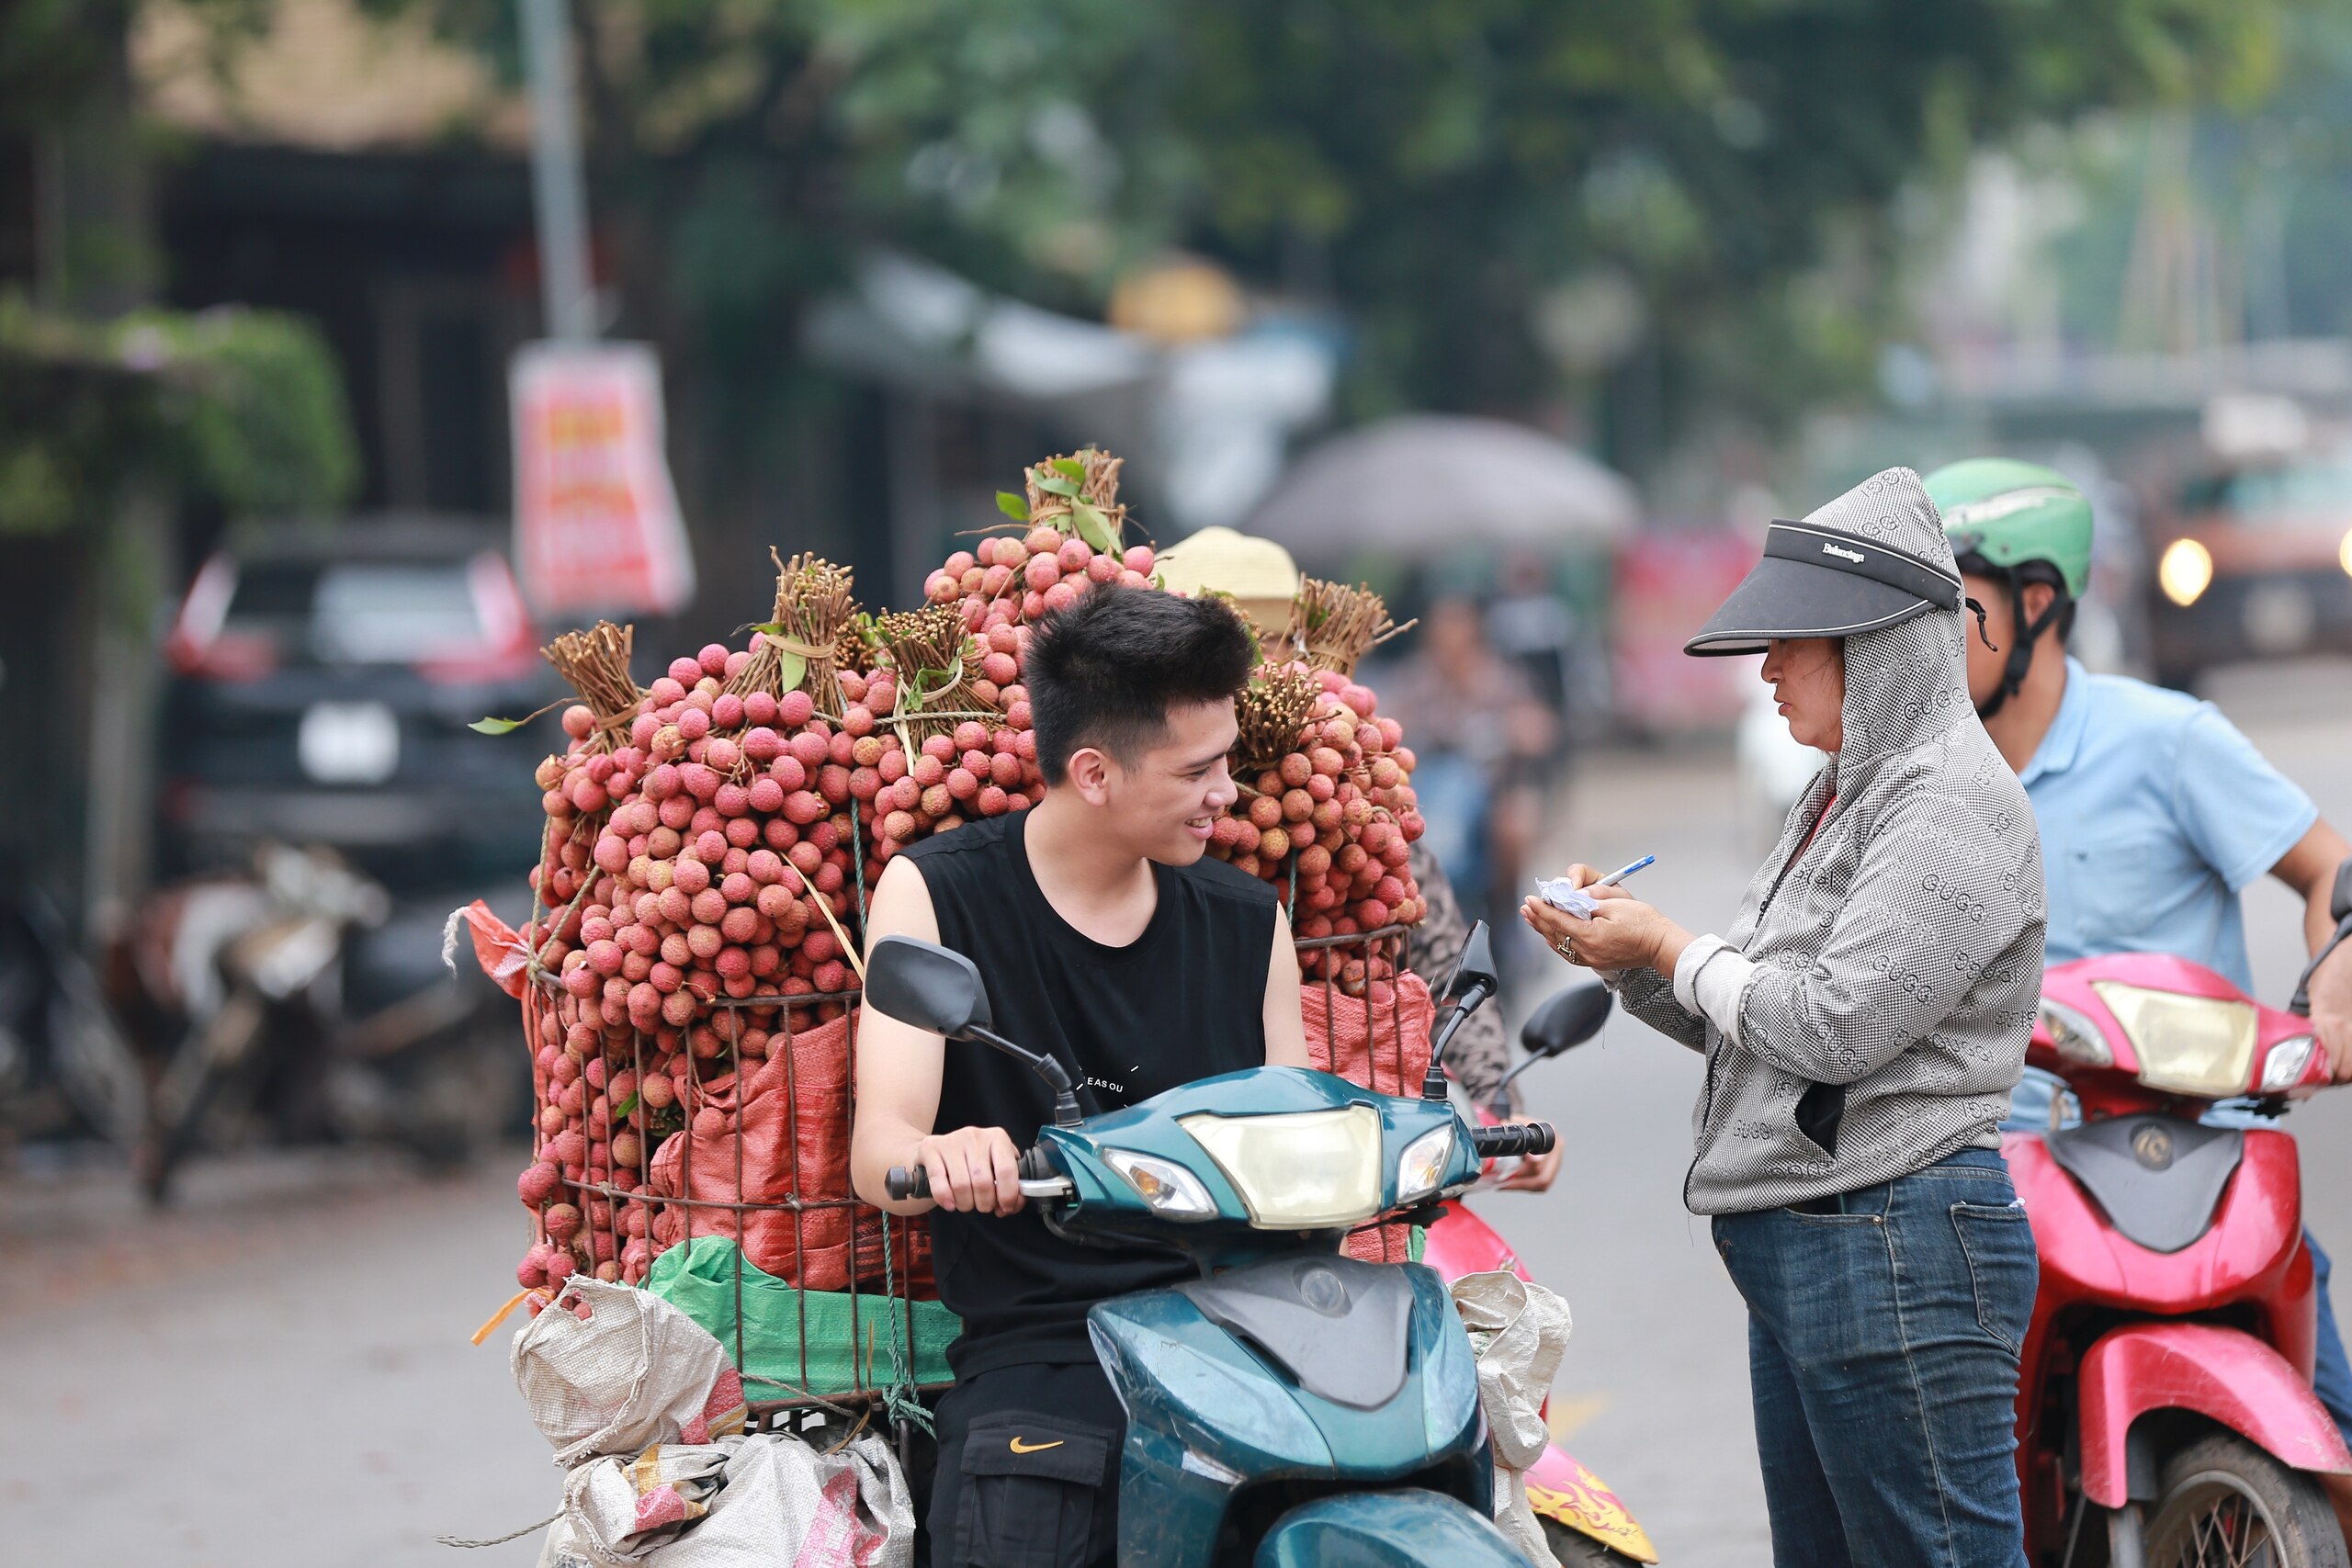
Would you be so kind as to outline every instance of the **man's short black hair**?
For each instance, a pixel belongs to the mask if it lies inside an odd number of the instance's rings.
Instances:
[[[1217,597],[1187,598],[1151,589],[1102,583],[1083,591],[1072,604],[1038,621],[1023,661],[1023,678],[1032,705],[1037,762],[1048,785],[1063,783],[1069,756],[1091,746],[1129,765],[1164,734],[1170,708],[1237,696],[1246,685],[1259,655],[1253,637],[1233,608]]]

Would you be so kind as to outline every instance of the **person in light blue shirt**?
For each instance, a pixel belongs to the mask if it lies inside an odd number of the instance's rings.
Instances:
[[[2060,694],[2055,711],[2020,769],[2044,846],[2050,911],[2045,963],[2053,964],[2096,954],[2138,952],[2187,956],[2223,975],[2249,996],[2254,992],[2239,894],[2288,859],[2321,823],[2309,795],[2277,771],[2218,710],[2186,694],[2115,675],[2094,674],[2053,648]]]
[[[2279,773],[2212,705],[2128,678],[2092,674],[2065,652],[2075,597],[2087,583],[2092,525],[2088,502],[2060,473],[1997,457],[1951,464],[1927,479],[1985,635],[1969,644],[1971,695],[1992,739],[2025,785],[2041,838],[2047,894],[2046,964],[2128,951],[2177,955],[2219,972],[2249,995],[2254,992],[2239,895],[2267,873],[2303,897],[2312,964],[2303,986],[2315,1032],[2336,1083],[2352,1079],[2352,844],[2321,818],[2308,795]],[[2306,1230],[2319,1291],[2319,1352],[2313,1390],[2352,1443],[2352,1375],[2329,1295],[2330,1259]],[[2052,1125],[2056,1079],[2030,1069],[2013,1099],[2009,1127]],[[2352,1477],[2324,1477],[2340,1519],[2352,1535]]]

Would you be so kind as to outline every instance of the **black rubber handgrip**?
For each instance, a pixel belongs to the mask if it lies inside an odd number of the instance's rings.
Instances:
[[[890,1168],[886,1176],[886,1193],[893,1201],[928,1199],[931,1195],[930,1180],[927,1168],[919,1166],[910,1170],[899,1167]]]
[[[1557,1136],[1552,1124],[1541,1121],[1521,1123],[1509,1123],[1477,1130],[1474,1134],[1474,1149],[1482,1157],[1512,1157],[1547,1154],[1555,1145]]]

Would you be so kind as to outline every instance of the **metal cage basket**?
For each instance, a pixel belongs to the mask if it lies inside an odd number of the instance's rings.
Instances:
[[[721,1340],[742,1376],[755,1424],[778,1428],[866,1418],[892,1393],[920,1395],[945,1386],[944,1379],[916,1376],[920,1319],[931,1308],[913,1281],[928,1243],[922,1224],[863,1202],[851,1189],[848,1155],[854,1115],[859,990],[713,998],[706,1024],[716,1051],[692,1051],[697,1066],[674,1077],[676,1098],[656,1109],[644,1089],[657,1050],[643,1030],[631,1028],[626,1061],[605,1056],[607,1073],[630,1070],[637,1091],[608,1110],[608,1136],[638,1132],[635,1167],[586,1169],[565,1185],[579,1196],[581,1250],[596,1262],[631,1258],[630,1242],[644,1241],[647,1260],[679,1247],[710,1236],[731,1243],[716,1281],[701,1276],[705,1311],[695,1314]],[[1384,1092],[1416,1093],[1428,1051],[1427,1019],[1412,1019],[1404,983],[1404,926],[1300,942],[1310,1045],[1333,1070]],[[779,1365],[774,1314],[763,1309],[780,1280],[788,1290],[792,1317]],[[1393,977],[1345,983],[1349,958],[1387,957]],[[810,1076],[809,1040],[829,1058],[840,1027],[838,1072]],[[560,989],[553,975],[537,975],[532,1028]],[[801,1265],[776,1274],[757,1266],[763,1236],[767,1250]],[[534,1127],[534,1158],[546,1156],[547,1134]],[[755,1042],[753,1017],[775,1024]]]

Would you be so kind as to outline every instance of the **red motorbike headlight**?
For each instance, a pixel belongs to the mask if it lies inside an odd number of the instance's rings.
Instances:
[[[2039,1006],[2040,1023],[2062,1060],[2085,1066],[2108,1067],[2113,1066],[2113,1054],[2098,1027],[2082,1013],[2064,1004],[2043,998]]]
[[[2152,1088],[2211,1100],[2248,1093],[2258,1030],[2258,1011],[2247,1002],[2183,995],[2104,980],[2092,982],[2092,987],[2120,1025],[2140,1062],[2139,1081]]]

